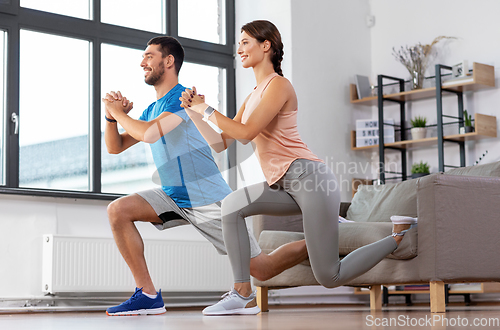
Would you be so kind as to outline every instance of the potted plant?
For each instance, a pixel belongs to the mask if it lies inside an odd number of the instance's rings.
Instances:
[[[414,140],[424,139],[426,136],[426,123],[427,119],[425,117],[421,116],[416,116],[418,117],[414,117],[411,121],[412,126],[411,131],[413,141]]]
[[[424,163],[422,160],[420,163],[415,163],[413,164],[411,169],[412,179],[418,178],[430,174],[430,168],[427,162]]]
[[[468,114],[467,110],[464,110],[464,127],[465,133],[467,133],[474,132],[474,128],[472,125],[472,116],[469,114]]]

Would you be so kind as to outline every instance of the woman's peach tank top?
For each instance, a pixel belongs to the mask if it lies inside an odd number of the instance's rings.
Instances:
[[[310,151],[306,144],[302,141],[297,128],[297,109],[286,112],[280,111],[264,130],[256,136],[253,140],[256,155],[260,163],[267,182],[271,185],[278,181],[286,172],[293,161],[300,158],[323,162],[317,156]],[[242,123],[245,124],[253,112],[258,106],[267,87],[274,78],[278,76],[278,73],[273,73],[268,76],[256,87],[247,101],[244,112],[242,116]]]

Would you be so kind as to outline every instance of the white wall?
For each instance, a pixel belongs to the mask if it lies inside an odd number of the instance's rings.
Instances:
[[[284,45],[283,73],[293,84],[297,93],[299,104],[298,125],[301,136],[306,144],[336,172],[339,182],[344,182],[342,186],[342,200],[347,201],[351,199],[350,185],[351,177],[365,177],[365,174],[354,174],[365,161],[360,156],[350,151],[350,123],[359,115],[351,111],[348,84],[356,73],[369,75],[371,71],[370,54],[370,32],[365,23],[365,17],[369,12],[368,0],[308,0],[260,0],[254,1],[236,0],[236,43],[239,39],[240,27],[247,22],[257,19],[267,19],[274,23],[280,31]],[[271,301],[285,301],[288,294],[300,296],[305,294],[309,302],[313,299],[317,302],[330,302],[333,295],[336,302],[351,303],[361,298],[350,296],[352,288],[341,287],[333,289],[304,287],[287,290],[277,290],[271,293]],[[255,156],[247,158],[253,153],[250,144],[244,147],[239,144],[238,149],[238,156],[240,160],[248,158],[247,162],[242,164],[245,181],[239,180],[238,187],[265,180]],[[236,66],[236,78],[237,104],[240,105],[255,86],[253,71],[242,68],[237,57]],[[292,300],[297,303],[303,300]]]
[[[500,22],[496,17],[500,9],[500,2],[493,0],[468,1],[464,0],[416,1],[386,0],[293,0],[249,1],[237,0],[237,32],[244,22],[261,17],[275,22],[284,37],[287,33],[287,22],[283,22],[286,12],[291,9],[292,62],[291,66],[292,82],[298,95],[299,105],[299,131],[303,139],[318,156],[327,161],[337,175],[340,182],[350,182],[352,177],[376,178],[376,166],[365,172],[364,168],[371,161],[378,162],[378,154],[370,152],[356,152],[350,150],[350,131],[354,129],[356,119],[376,118],[376,110],[370,107],[354,106],[349,103],[349,84],[354,82],[354,74],[370,75],[374,84],[378,73],[409,78],[405,68],[392,57],[392,48],[417,42],[430,43],[435,37],[443,35],[460,37],[457,41],[440,43],[437,60],[445,64],[451,65],[465,59],[500,67],[499,59]],[[466,95],[465,105],[470,111],[499,116],[498,100],[499,90],[495,89]],[[498,139],[467,143],[467,164],[471,164],[486,150],[490,150],[483,162],[499,161]],[[236,86],[238,95],[237,101],[239,105],[256,84],[250,71],[243,72],[237,64]],[[435,100],[410,103],[407,118],[426,113],[431,122],[435,124]],[[409,162],[423,159],[431,164],[435,172],[437,168],[437,149],[429,149],[410,155]],[[451,164],[458,163],[458,151],[456,147],[446,148],[446,162]],[[444,111],[455,114],[455,97],[445,98]],[[350,200],[351,193],[343,183],[342,198],[345,202]],[[375,26],[367,27],[366,18],[369,14],[375,16]],[[244,175],[250,176],[257,171],[258,165],[257,161]],[[285,47],[285,62],[291,53]],[[394,112],[388,111],[388,115],[396,118]],[[434,74],[431,69],[427,75]],[[286,70],[285,76],[291,77]],[[345,171],[342,164],[347,164]]]
[[[427,76],[434,76],[434,64],[438,63],[452,65],[464,60],[482,63],[495,66],[496,85],[499,86],[500,50],[500,22],[496,14],[500,11],[500,2],[493,0],[446,0],[434,1],[430,0],[410,1],[390,0],[378,1],[370,0],[371,12],[375,16],[376,24],[371,30],[371,59],[372,65],[371,78],[375,84],[377,74],[391,75],[408,79],[409,75],[403,65],[396,61],[392,55],[392,48],[420,43],[429,45],[435,37],[443,35],[457,37],[457,40],[441,42],[436,45],[438,56],[427,72]],[[500,117],[498,102],[500,95],[500,90],[494,89],[465,94],[464,107],[472,113],[476,112]],[[490,139],[466,143],[466,165],[472,165],[486,150],[490,151],[481,163],[487,163],[500,160],[500,152],[498,139]],[[408,103],[407,119],[417,115],[425,115],[432,124],[436,124],[435,99]],[[426,161],[431,165],[431,172],[438,171],[437,148],[432,148],[411,153],[407,163]],[[445,165],[459,165],[458,147],[452,145],[445,148]],[[450,96],[444,99],[443,110],[445,114],[457,115],[456,97]],[[397,106],[387,107],[386,118],[399,118]],[[397,154],[391,153],[390,160],[398,160]],[[431,130],[428,136],[436,136],[436,130]],[[451,133],[458,133],[454,126]],[[372,116],[376,116],[375,109]]]
[[[0,299],[42,297],[42,235],[49,234],[91,237],[112,237],[106,211],[108,201],[79,200],[56,198],[11,196],[1,194],[0,199],[0,231],[2,235],[0,242],[0,280]],[[160,232],[151,225],[146,223],[138,223],[137,226],[144,239],[167,239],[204,240],[204,238],[189,225]]]
[[[284,59],[282,63],[282,69],[285,77],[292,80],[292,58],[291,7],[290,0],[257,0],[253,1],[241,0],[235,0],[235,6],[236,10],[235,25],[236,46],[237,48],[241,32],[241,27],[245,24],[254,20],[268,20],[274,23],[280,31],[284,45]],[[256,183],[265,181],[265,178],[260,168],[257,158],[255,157],[251,143],[244,146],[238,142],[237,149],[237,158],[242,170],[238,175],[238,187],[241,187]],[[246,98],[253,90],[256,85],[254,74],[252,69],[244,69],[241,64],[240,58],[236,55],[235,63],[236,73],[236,102],[238,109],[243,103]]]
[[[353,78],[355,74],[367,75],[371,72],[370,49],[371,45],[370,31],[365,22],[366,17],[369,13],[369,5],[367,0],[353,0],[349,1],[333,0],[316,0],[308,1],[292,0],[292,16],[293,68],[294,86],[298,96],[299,104],[298,121],[299,131],[303,139],[314,152],[329,165],[337,176],[341,189],[343,201],[350,201],[351,195],[350,185],[353,177],[367,177],[361,169],[366,162],[359,154],[350,151],[350,132],[355,119],[364,115],[352,111],[349,99],[349,84],[354,82]]]
[[[250,1],[236,0],[236,24],[238,41],[240,27],[246,22],[256,19],[266,19],[272,21],[279,29],[283,38],[285,54],[283,64],[284,75],[292,82],[297,93],[299,104],[298,124],[300,133],[305,143],[334,170],[342,188],[342,200],[347,201],[351,198],[350,185],[351,177],[365,177],[371,175],[362,173],[360,169],[366,161],[350,151],[350,123],[364,115],[353,112],[349,100],[349,82],[354,82],[353,77],[356,73],[369,75],[371,71],[370,52],[370,31],[364,22],[369,10],[368,0],[343,1],[339,0],[313,0],[309,1],[295,0]],[[236,69],[237,102],[240,106],[255,85],[255,79],[251,70],[243,69],[237,60]],[[243,170],[246,184],[263,181],[263,176],[256,159],[252,156]],[[248,145],[239,148],[238,159],[246,159],[251,150]],[[239,187],[244,184],[240,180]]]

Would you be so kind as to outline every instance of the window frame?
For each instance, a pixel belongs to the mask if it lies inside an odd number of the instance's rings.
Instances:
[[[101,23],[101,0],[92,0],[93,12],[93,20],[87,20],[20,7],[19,0],[12,0],[9,5],[0,4],[0,29],[7,31],[7,60],[5,128],[5,168],[6,178],[5,185],[0,185],[0,194],[7,194],[71,198],[113,200],[124,194],[101,193],[101,119],[101,49],[103,43],[143,50],[148,40],[160,34],[157,33]],[[91,107],[89,115],[89,192],[27,188],[19,188],[19,135],[14,135],[14,128],[9,118],[14,111],[19,116],[20,78],[20,29],[28,30],[89,41],[91,45]],[[225,69],[227,86],[226,97],[228,116],[233,117],[236,113],[234,55],[235,23],[234,0],[225,0],[226,10],[226,45],[218,44],[186,38],[178,36],[178,0],[165,0],[166,35],[176,37],[185,49],[185,61],[200,64],[220,67]],[[229,166],[236,163],[236,150],[233,146],[228,149]],[[229,185],[234,189],[236,185],[236,174],[230,170]]]
[[[18,13],[19,4],[19,0],[10,0],[9,2],[11,3],[7,4],[0,3],[0,13],[5,13],[15,15]]]

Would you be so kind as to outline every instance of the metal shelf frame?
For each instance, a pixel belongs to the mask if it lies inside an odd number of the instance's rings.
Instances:
[[[400,179],[405,180],[408,178],[407,167],[407,152],[406,148],[395,148],[385,145],[384,140],[384,126],[397,126],[401,134],[401,142],[406,140],[406,132],[410,129],[406,127],[406,101],[384,97],[383,93],[384,79],[388,80],[397,81],[391,84],[398,84],[400,93],[404,92],[405,84],[404,79],[383,75],[378,75],[377,79],[378,91],[378,111],[379,133],[379,179],[382,184],[387,180]],[[458,123],[460,128],[464,126],[463,116],[464,112],[463,91],[452,89],[447,89],[442,86],[442,77],[448,74],[442,74],[442,70],[447,70],[452,71],[451,67],[439,64],[435,64],[436,102],[437,124],[428,126],[437,126],[438,148],[438,170],[443,173],[446,167],[454,168],[465,166],[465,142],[447,139],[445,139],[443,129],[444,125],[453,124],[450,122],[444,123],[444,118],[452,118],[459,121],[452,122],[455,124]],[[384,101],[394,102],[400,104],[400,125],[384,124]],[[396,172],[385,171],[385,149],[393,149],[401,151],[401,173]],[[460,166],[449,165],[445,165],[444,160],[444,142],[453,142],[459,145],[460,152]],[[458,116],[443,115],[443,110],[442,101],[444,92],[456,94],[458,106]],[[398,174],[401,176],[390,177],[386,177],[386,174]]]

